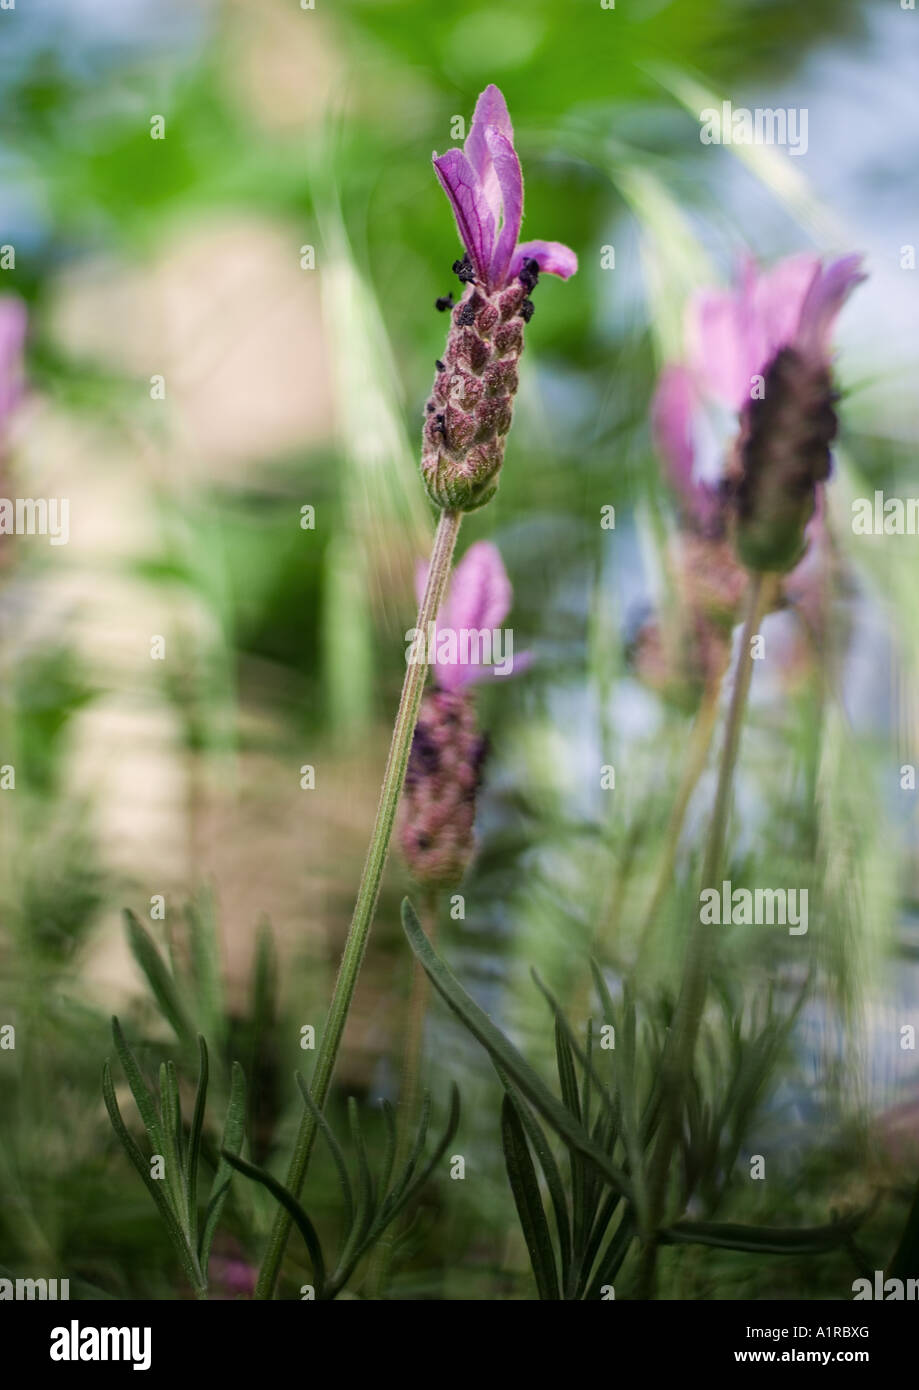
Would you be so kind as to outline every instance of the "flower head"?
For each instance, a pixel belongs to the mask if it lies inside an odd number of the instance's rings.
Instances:
[[[830,474],[829,446],[837,428],[830,379],[830,340],[835,321],[849,293],[863,277],[860,256],[848,256],[826,265],[815,255],[790,256],[769,271],[760,271],[750,259],[744,262],[733,288],[703,292],[692,298],[687,315],[687,361],[664,370],[655,395],[652,416],[655,437],[690,526],[708,535],[721,535],[732,524],[740,557],[747,567],[787,570],[799,560],[805,548],[804,531],[816,508],[817,488]],[[719,478],[703,478],[699,466],[707,413],[721,408],[739,416],[740,431],[733,456]]]
[[[415,880],[430,887],[445,887],[459,882],[473,856],[476,797],[487,752],[487,739],[477,731],[474,685],[496,673],[493,666],[434,658],[435,685],[424,695],[412,743],[400,816],[400,844],[407,864]],[[437,621],[440,630],[486,632],[495,630],[511,610],[512,590],[499,552],[493,544],[483,541],[473,544],[455,570]],[[512,660],[512,672],[519,672],[529,664],[529,653]],[[416,582],[423,589],[428,566],[420,566]]]
[[[578,269],[576,253],[560,243],[541,240],[517,243],[523,215],[523,182],[519,160],[514,147],[512,126],[503,93],[492,83],[480,94],[464,149],[454,148],[433,157],[435,171],[453,208],[461,238],[480,288],[489,294],[513,280],[530,260],[536,261],[539,271],[567,279]]]
[[[439,308],[452,309],[447,344],[426,406],[421,469],[428,495],[439,507],[467,511],[484,505],[496,490],[518,384],[517,364],[523,349],[524,330],[535,308],[530,297],[542,271],[567,278],[577,270],[577,258],[570,249],[555,242],[536,241],[517,244],[523,209],[523,183],[506,105],[500,91],[491,85],[481,94],[464,150],[454,149],[434,158],[435,171],[450,200],[467,255],[452,266],[465,290],[456,306],[450,297],[436,301]]]

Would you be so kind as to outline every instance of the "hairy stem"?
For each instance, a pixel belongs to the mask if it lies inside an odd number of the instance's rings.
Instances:
[[[408,664],[395,723],[378,808],[347,939],[311,1081],[311,1093],[320,1110],[325,1104],[373,919],[428,668],[418,661]],[[440,515],[426,585],[416,625],[426,635],[429,623],[435,621],[445,593],[462,513],[445,509]],[[255,1292],[256,1299],[272,1298],[292,1223],[289,1214],[279,1206]],[[285,1186],[299,1198],[318,1128],[311,1113],[302,1117]]]

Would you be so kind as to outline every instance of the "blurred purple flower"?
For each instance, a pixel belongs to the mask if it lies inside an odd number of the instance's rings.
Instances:
[[[6,429],[9,418],[22,399],[25,384],[23,357],[27,325],[27,306],[19,299],[11,296],[0,298],[0,434]]]
[[[258,1269],[242,1258],[218,1256],[210,1260],[210,1271],[213,1291],[212,1296],[229,1299],[242,1298],[252,1298],[257,1280]]]
[[[557,242],[538,240],[517,244],[523,213],[523,182],[519,160],[513,145],[513,131],[504,96],[493,83],[480,94],[464,149],[454,148],[433,157],[435,172],[452,205],[461,239],[467,252],[479,286],[489,294],[516,278],[529,260],[536,261],[540,271],[566,279],[577,271],[577,258],[573,250]]]
[[[739,415],[750,403],[754,377],[762,377],[780,352],[791,348],[813,369],[829,367],[830,339],[838,313],[854,286],[865,278],[858,254],[844,257],[825,266],[819,256],[804,254],[786,258],[768,271],[760,271],[750,257],[743,260],[735,284],[727,290],[702,290],[690,300],[686,323],[687,362],[667,366],[661,374],[652,407],[652,425],[656,444],[667,466],[670,479],[691,520],[706,528],[716,519],[720,506],[719,485],[697,477],[698,438],[706,409],[721,407]]]
[[[488,740],[477,731],[474,684],[499,674],[496,667],[469,661],[461,639],[454,644],[456,659],[442,660],[439,639],[431,642],[426,634],[428,656],[434,666],[434,684],[424,695],[413,739],[400,814],[399,837],[405,862],[416,882],[439,889],[459,882],[474,856],[476,799],[488,748]],[[435,626],[438,634],[494,634],[511,610],[512,588],[496,545],[484,540],[473,544],[455,569]],[[515,656],[504,642],[505,675],[519,673],[531,663],[529,652]],[[421,564],[415,576],[420,598],[426,581],[428,566]],[[467,650],[481,652],[478,639]],[[490,638],[491,655],[497,654]]]
[[[511,608],[512,588],[497,547],[489,541],[478,541],[469,548],[454,570],[447,593],[436,621],[437,630],[458,633],[463,631],[492,633],[499,629]],[[497,674],[494,666],[464,663],[459,659],[452,663],[433,661],[436,685],[443,691],[456,692],[470,685],[492,678]],[[512,655],[511,669],[505,674],[518,674],[531,664],[531,652]],[[416,588],[420,604],[427,576],[428,566],[422,562],[416,571]]]

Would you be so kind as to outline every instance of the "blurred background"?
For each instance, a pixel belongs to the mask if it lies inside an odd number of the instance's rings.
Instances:
[[[321,1027],[371,826],[414,613],[413,567],[428,550],[434,522],[417,473],[421,415],[446,327],[433,302],[451,288],[457,233],[429,163],[491,80],[507,97],[526,178],[526,235],[560,239],[579,253],[575,279],[541,281],[498,498],[464,523],[459,549],[482,537],[498,543],[514,587],[514,644],[535,654],[525,676],[482,690],[478,713],[492,745],[479,805],[478,859],[464,882],[465,919],[444,923],[442,950],[462,981],[537,1063],[551,1052],[551,1020],[528,972],[532,966],[573,1009],[587,1010],[590,951],[612,972],[630,968],[689,734],[692,713],[646,687],[630,660],[637,627],[667,600],[663,561],[674,510],[652,443],[648,410],[660,366],[681,353],[684,304],[695,287],[726,282],[745,249],[767,262],[797,251],[863,252],[870,277],[843,312],[837,335],[842,430],[827,510],[835,557],[833,670],[805,640],[793,610],[766,619],[781,659],[755,678],[731,853],[734,879],[811,883],[815,905],[805,947],[777,933],[737,932],[727,947],[732,978],[752,997],[795,971],[815,982],[744,1151],[769,1153],[769,1181],[739,1184],[734,1213],[775,1225],[825,1221],[832,1207],[917,1180],[919,1068],[900,1031],[919,1022],[919,906],[915,791],[901,789],[901,766],[917,761],[917,538],[852,536],[851,498],[915,493],[918,279],[902,249],[919,241],[918,15],[893,0],[648,0],[607,10],[596,0],[461,1],[448,9],[418,0],[180,0],[20,0],[0,15],[0,243],[15,250],[0,289],[27,302],[26,396],[6,429],[4,493],[70,499],[70,543],[0,535],[0,763],[15,767],[15,787],[0,791],[0,1024],[15,1025],[16,1050],[0,1052],[0,1265],[19,1274],[70,1275],[75,1297],[181,1298],[182,1281],[148,1198],[111,1137],[98,1082],[115,1011],[153,1059],[178,1053],[126,942],[120,913],[129,906],[181,970],[189,949],[187,903],[214,921],[220,961],[204,1003],[223,1054],[254,1057],[253,1148],[279,1171],[290,1149],[301,1026]],[[426,1078],[440,1105],[450,1077],[461,1082],[467,1178],[430,1193],[419,1250],[399,1274],[398,1297],[533,1297],[499,1151],[497,1086],[485,1057],[438,1006],[431,1014]],[[334,1101],[394,1094],[410,966],[397,912],[409,879],[394,854],[351,1018]],[[667,1266],[667,1297],[848,1297],[854,1272],[837,1257],[776,1262],[708,1251]],[[808,152],[700,143],[699,110],[719,104],[808,108]],[[665,985],[679,964],[679,887],[691,882],[714,783],[706,771],[692,799],[650,966]],[[268,1216],[250,1193],[229,1205],[223,1258],[254,1263]],[[904,1210],[881,1205],[865,1244],[883,1253]],[[313,1206],[334,1221],[334,1188],[320,1161],[311,1174]],[[601,790],[602,765],[616,766],[616,791]],[[254,964],[266,921],[275,946]]]

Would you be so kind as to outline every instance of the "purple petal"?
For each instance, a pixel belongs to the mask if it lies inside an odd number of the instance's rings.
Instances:
[[[575,252],[563,244],[554,241],[534,240],[518,245],[512,256],[508,272],[508,279],[512,279],[519,274],[525,262],[530,259],[536,260],[541,273],[552,274],[566,280],[578,270],[578,261]]]
[[[749,310],[755,323],[756,349],[761,371],[774,357],[780,349],[791,344],[797,332],[803,304],[821,265],[819,257],[808,253],[784,258],[768,271],[759,275],[753,288]]]
[[[440,624],[455,629],[494,629],[500,626],[510,609],[512,598],[512,589],[498,549],[493,543],[479,540],[470,547],[454,571],[447,597],[438,620]]]
[[[738,411],[750,397],[750,378],[761,367],[755,335],[751,331],[751,317],[745,306],[745,297],[742,290],[706,290],[696,293],[690,302],[687,318],[687,332],[689,359],[693,372],[704,394]]]
[[[862,257],[855,254],[839,259],[817,273],[810,286],[801,308],[798,328],[794,340],[795,346],[802,354],[823,362],[829,358],[830,339],[836,319],[851,290],[866,277],[862,269]]]
[[[510,262],[516,246],[523,214],[523,182],[519,161],[511,141],[495,127],[489,127],[484,131],[486,144],[489,150],[500,188],[503,220],[492,259],[490,271],[490,282],[494,287],[504,283]]]
[[[796,343],[801,350],[825,356],[833,321],[851,287],[861,278],[859,257],[849,257],[823,272],[819,257],[806,253],[785,258],[770,270],[760,273],[751,259],[743,261],[735,285],[727,290],[702,291],[690,304],[687,332],[691,365],[704,394],[737,410],[749,400],[752,376],[761,375],[780,348]]]
[[[493,631],[499,628],[510,609],[512,598],[512,589],[497,547],[486,541],[473,543],[454,571],[446,597],[437,618],[438,630],[451,630],[458,634],[463,630]],[[455,691],[494,674],[492,668],[456,663],[435,662],[437,684],[442,690]],[[415,585],[420,604],[427,577],[428,565],[424,562],[416,568]],[[516,671],[523,656],[515,657],[512,670]]]
[[[694,478],[695,450],[693,436],[693,425],[698,403],[691,373],[682,366],[671,366],[664,369],[658,382],[651,408],[652,432],[657,450],[665,462],[670,483],[681,499],[689,515],[701,524],[705,524],[712,519],[717,506],[717,495],[709,485]]]
[[[446,669],[450,683],[449,687],[444,685],[441,669],[438,667],[438,683],[443,687],[454,691],[470,685],[493,681],[501,681],[510,677],[520,675],[532,665],[535,655],[529,650],[519,653],[515,653],[511,659],[509,668],[500,673],[495,666],[459,666]]]
[[[501,214],[501,189],[497,172],[494,167],[492,154],[487,142],[486,132],[489,128],[496,129],[513,147],[513,129],[505,100],[502,93],[494,84],[490,84],[481,94],[477,102],[471,126],[464,147],[465,153],[482,186],[483,192],[496,224]]]
[[[440,689],[450,693],[454,693],[475,682],[478,674],[478,668],[464,665],[457,663],[452,665],[439,662],[435,662],[435,683]]]
[[[483,283],[487,283],[495,236],[495,221],[487,202],[478,176],[464,153],[458,149],[450,149],[442,156],[434,155],[433,160],[436,174],[452,205],[461,239],[470,256],[477,276]]]
[[[25,304],[15,296],[0,298],[0,429],[4,425],[8,416],[20,402],[24,388],[23,355],[27,328],[27,310]]]

